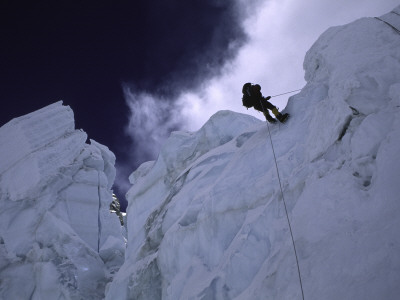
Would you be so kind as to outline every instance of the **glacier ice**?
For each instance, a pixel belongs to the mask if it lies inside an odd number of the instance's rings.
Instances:
[[[108,148],[92,140],[86,145],[87,135],[82,130],[75,130],[73,111],[60,101],[34,112],[12,120],[0,128],[0,299],[100,299],[104,297],[105,286],[123,262],[125,245],[117,215],[109,213],[109,205],[112,200],[112,186],[115,176],[115,156]]]
[[[364,18],[347,25],[331,28],[323,33],[307,53],[304,62],[306,85],[299,94],[291,97],[285,111],[293,115],[287,124],[270,126],[249,116],[227,111],[218,112],[197,132],[174,132],[164,145],[157,160],[143,165],[130,176],[132,187],[128,193],[128,244],[124,263],[107,290],[106,299],[302,299],[294,254],[269,138],[270,131],[277,158],[284,198],[287,204],[298,254],[305,299],[397,299],[400,292],[400,232],[400,192],[400,35],[380,19]],[[381,17],[396,24],[400,19],[398,6],[390,16]]]
[[[87,134],[75,128],[72,109],[58,102],[32,113],[12,120],[0,128],[0,299],[289,299],[301,299],[300,283],[283,202],[287,204],[300,266],[305,299],[397,299],[400,292],[400,234],[400,184],[400,41],[399,37],[400,7],[378,18],[363,18],[347,25],[327,29],[307,52],[304,62],[306,85],[300,93],[291,97],[284,111],[293,115],[287,124],[268,125],[253,117],[228,111],[219,111],[197,132],[173,132],[156,160],[142,164],[129,178],[132,186],[128,193],[127,234],[116,216],[109,211],[115,174],[115,156],[107,147],[92,140],[87,144]],[[277,172],[269,138],[273,141],[280,177]],[[129,239],[125,251],[124,234]]]

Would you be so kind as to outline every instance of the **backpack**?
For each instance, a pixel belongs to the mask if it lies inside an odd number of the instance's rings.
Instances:
[[[243,106],[246,106],[244,107],[249,108],[253,106],[253,98],[251,94],[251,83],[247,83],[243,85],[242,91],[243,95],[242,100]]]

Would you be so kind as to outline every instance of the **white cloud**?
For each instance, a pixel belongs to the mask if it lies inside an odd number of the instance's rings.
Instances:
[[[147,159],[156,157],[159,151],[161,145],[169,134],[171,130],[175,129],[179,125],[174,121],[180,118],[174,116],[180,109],[177,104],[161,97],[157,98],[147,93],[133,90],[129,86],[124,86],[124,94],[126,102],[130,109],[131,114],[129,123],[126,129],[127,133],[132,137],[135,146],[131,151],[131,155],[141,162]]]
[[[222,75],[204,82],[200,92],[188,92],[181,95],[177,102],[183,107],[181,113],[188,123],[188,130],[197,130],[213,114],[218,110],[227,109],[239,112],[251,114],[263,120],[263,115],[254,111],[253,109],[245,110],[241,103],[241,87],[246,82],[256,82],[261,84],[263,95],[274,95],[300,88],[305,84],[302,64],[306,52],[320,35],[331,26],[343,25],[362,17],[379,16],[393,9],[400,2],[392,0],[307,0],[303,1],[293,0],[271,0],[263,3],[259,3],[260,7],[256,10],[257,14],[245,20],[243,25],[250,38],[248,43],[240,50],[235,60],[226,66]],[[270,99],[273,103],[282,109],[286,104],[289,95]]]
[[[137,91],[131,91],[125,86],[124,90],[126,100],[131,110],[130,122],[127,130],[134,140],[135,149],[131,151],[135,160],[142,161],[146,157],[155,157],[158,153],[160,146],[169,135],[171,129],[179,127],[183,130],[196,131],[217,111],[226,109],[243,113],[247,113],[264,120],[263,115],[253,109],[246,110],[241,104],[241,90],[244,83],[252,82],[261,84],[264,96],[275,95],[301,88],[305,85],[303,66],[303,60],[306,52],[321,34],[330,27],[345,24],[365,16],[379,16],[389,11],[399,4],[396,0],[302,0],[273,0],[263,1],[251,1],[257,8],[251,7],[252,16],[244,20],[243,26],[250,39],[240,50],[234,60],[225,65],[219,76],[204,81],[201,86],[192,91],[183,91],[177,99],[160,99],[156,96]],[[279,96],[270,101],[282,110],[286,105],[289,95]],[[247,0],[237,0],[238,9],[242,10],[248,4]]]
[[[205,81],[200,87],[193,91],[183,91],[177,99],[161,99],[156,96],[133,90],[124,85],[125,99],[131,110],[130,122],[126,130],[134,140],[133,148],[129,150],[134,164],[156,157],[162,144],[169,135],[171,129],[179,127],[183,130],[197,130],[217,111],[226,109],[238,112],[251,114],[264,121],[264,116],[253,109],[246,110],[241,104],[241,90],[244,82],[253,82],[261,84],[264,96],[275,95],[300,88],[305,86],[303,66],[303,60],[306,52],[321,34],[330,27],[345,24],[365,16],[380,16],[400,4],[397,0],[273,0],[261,1],[237,0],[238,9],[242,10],[250,3],[258,7],[251,9],[253,15],[244,21],[243,26],[249,37],[248,43],[242,47],[233,61],[225,65],[221,75]],[[131,165],[118,164],[117,184],[123,191],[130,186],[125,179],[131,171]],[[282,109],[286,106],[289,94],[280,97],[272,98],[271,102]]]

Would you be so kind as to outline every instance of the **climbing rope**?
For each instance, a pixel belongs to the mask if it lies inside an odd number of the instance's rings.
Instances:
[[[280,94],[272,96],[270,96],[271,98],[280,96],[284,95],[298,91],[302,90],[300,89],[296,89],[298,90],[292,90],[294,91],[287,92]]]
[[[302,298],[304,300],[304,294],[301,275],[298,257],[295,244],[291,225],[290,220],[288,214],[286,202],[285,200],[281,182],[277,161],[273,144],[272,139],[272,138],[269,126],[267,121],[267,125],[270,139],[271,146],[273,153],[278,179],[281,192],[282,199],[284,204],[285,211],[289,229],[293,246],[297,266],[298,274],[300,285],[301,290]]]
[[[288,214],[286,202],[285,200],[281,182],[277,161],[273,144],[270,129],[267,121],[267,125],[270,139],[271,146],[273,153],[278,179],[281,192],[282,199],[284,204],[285,211],[289,229],[293,246],[297,266],[298,274],[300,285],[301,290],[302,298],[304,300],[304,294],[301,275],[298,257],[297,253],[294,239],[291,225],[290,220]]]
[[[279,184],[286,215],[287,220],[290,233],[293,247],[296,260],[297,267],[300,286],[301,290],[302,298],[304,300],[304,294],[301,275],[298,257],[296,248],[294,240],[293,233],[290,221],[288,214],[286,202],[285,200],[281,182],[278,166],[274,148],[272,140],[272,138],[269,126],[267,120],[267,126],[269,134],[271,146],[274,158]],[[264,112],[266,111],[263,104],[261,100],[260,99],[260,103],[262,107]]]

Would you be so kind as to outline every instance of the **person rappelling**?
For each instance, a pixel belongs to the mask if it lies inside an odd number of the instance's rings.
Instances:
[[[257,110],[263,113],[267,121],[271,123],[276,123],[277,118],[282,124],[288,119],[289,115],[288,113],[283,114],[279,112],[277,108],[273,104],[268,101],[272,96],[263,97],[261,91],[261,87],[259,84],[245,83],[243,86],[242,91],[243,95],[242,100],[244,106],[248,108],[253,107]],[[275,115],[276,119],[271,116],[268,110],[271,110],[274,115]]]

